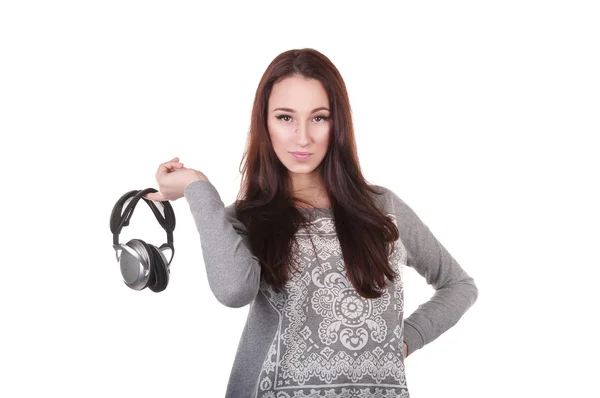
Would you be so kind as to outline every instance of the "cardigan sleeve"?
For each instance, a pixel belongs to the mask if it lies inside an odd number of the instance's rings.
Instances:
[[[407,345],[408,355],[434,340],[447,330],[456,324],[461,317],[475,302],[478,296],[478,290],[473,280],[445,248],[436,238],[428,227],[402,199],[392,192],[394,211],[398,224],[401,240],[407,250],[407,265],[415,269],[436,291],[427,302],[423,303],[409,316],[404,319],[404,341]]]
[[[235,216],[234,204],[225,207],[219,194],[210,181],[201,180],[190,183],[184,190],[184,196],[188,203],[199,235],[205,267],[210,288],[217,300],[226,306],[235,308],[242,307],[253,301],[259,291],[261,270],[258,260],[251,251],[245,227]]]

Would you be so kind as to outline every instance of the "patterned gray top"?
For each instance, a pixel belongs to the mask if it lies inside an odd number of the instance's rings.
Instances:
[[[478,292],[473,280],[460,266],[406,203],[390,190],[376,185],[383,194],[373,198],[394,221],[401,233],[390,258],[390,264],[400,277],[377,299],[367,299],[357,294],[347,277],[331,209],[302,209],[316,213],[310,226],[299,229],[292,253],[293,259],[300,272],[294,274],[281,292],[277,293],[261,279],[259,262],[250,250],[245,227],[236,217],[233,205],[225,206],[214,186],[208,181],[196,181],[186,187],[184,195],[190,207],[199,234],[209,285],[216,298],[227,307],[240,307],[250,304],[248,316],[238,347],[227,389],[226,398],[293,398],[301,397],[356,398],[409,398],[401,343],[406,342],[409,355],[435,339],[455,324],[476,300]],[[414,268],[435,290],[434,296],[405,319],[403,309],[403,269],[406,265]]]

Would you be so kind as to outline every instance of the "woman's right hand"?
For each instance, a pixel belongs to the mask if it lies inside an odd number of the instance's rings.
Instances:
[[[175,157],[170,161],[160,164],[155,176],[157,182],[159,187],[158,192],[145,194],[144,197],[154,201],[173,201],[183,197],[183,193],[188,184],[196,181],[203,180],[208,181],[207,177],[202,172],[192,169],[186,168],[179,162],[179,158]]]

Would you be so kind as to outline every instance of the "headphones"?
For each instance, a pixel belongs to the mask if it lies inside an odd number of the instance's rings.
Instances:
[[[132,190],[123,195],[114,206],[110,218],[110,228],[113,235],[113,247],[116,253],[116,258],[120,265],[123,280],[127,286],[135,290],[141,290],[147,287],[157,293],[162,291],[168,286],[170,271],[169,267],[174,255],[173,236],[173,231],[175,227],[175,216],[169,201],[155,202],[144,197],[149,192],[159,192],[153,188],[149,188],[142,190]],[[167,233],[167,242],[158,248],[139,239],[133,239],[125,244],[119,244],[119,235],[123,227],[128,225],[136,205],[142,198],[150,207],[158,221]],[[167,262],[162,250],[171,249],[171,259]],[[161,203],[162,212],[154,203]],[[127,207],[122,211],[127,201]]]

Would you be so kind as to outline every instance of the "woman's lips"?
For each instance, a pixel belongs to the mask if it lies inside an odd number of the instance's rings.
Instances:
[[[292,156],[299,160],[304,160],[309,158],[312,154],[308,153],[304,154],[295,152],[291,152]]]

